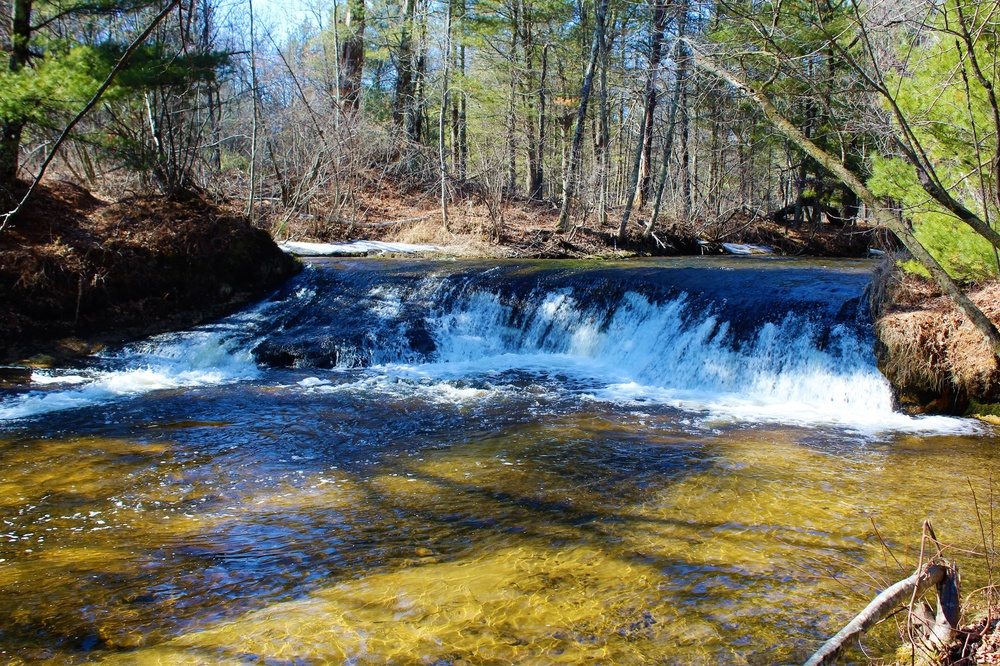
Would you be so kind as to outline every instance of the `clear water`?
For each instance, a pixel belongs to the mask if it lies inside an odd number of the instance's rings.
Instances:
[[[892,412],[890,391],[874,369],[866,324],[846,306],[864,289],[865,265],[782,262],[649,262],[625,267],[626,277],[612,279],[605,264],[405,262],[355,261],[319,262],[271,301],[214,325],[153,340],[71,367],[35,372],[32,379],[0,390],[0,663],[269,664],[507,664],[588,663],[767,664],[801,662],[888,581],[907,575],[918,559],[921,521],[931,519],[942,538],[968,549],[982,543],[972,490],[988,522],[989,490],[1000,442],[991,427],[961,419],[915,419]],[[981,558],[955,551],[967,592],[987,582]],[[890,622],[864,640],[868,655],[891,655],[898,640]]]

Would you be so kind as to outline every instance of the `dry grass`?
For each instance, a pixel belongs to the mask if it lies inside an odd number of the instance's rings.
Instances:
[[[958,406],[967,405],[969,398],[981,403],[995,403],[1000,401],[1000,368],[988,344],[971,322],[928,280],[883,269],[877,277],[873,289],[877,312],[876,335],[885,348],[880,357],[881,370],[900,390],[902,399],[926,403],[926,394],[951,394],[954,407],[943,411],[953,411]],[[1000,283],[994,282],[973,287],[969,292],[970,297],[994,323],[1000,323]]]
[[[177,202],[160,197],[134,197],[113,204],[100,201],[78,186],[53,182],[40,189],[24,211],[0,235],[0,360],[23,358],[24,354],[65,336],[130,337],[187,325],[240,304],[294,271],[294,263],[276,248],[264,232],[251,228],[239,214],[197,198]]]

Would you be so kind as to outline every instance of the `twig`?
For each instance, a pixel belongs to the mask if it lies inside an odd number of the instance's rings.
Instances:
[[[62,144],[72,130],[99,101],[103,94],[126,65],[135,51],[152,32],[162,19],[166,17],[179,2],[179,0],[171,0],[170,4],[159,13],[147,27],[129,46],[87,104],[70,122],[56,141],[25,195],[13,210],[0,215],[0,232],[4,229],[9,221],[20,211],[34,192]]]

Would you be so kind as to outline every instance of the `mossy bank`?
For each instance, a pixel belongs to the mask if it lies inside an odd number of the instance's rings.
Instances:
[[[158,197],[139,197],[112,203],[103,203],[78,186],[55,182],[42,190],[0,234],[0,360],[9,364],[42,352],[56,355],[86,352],[98,345],[188,326],[232,310],[267,292],[298,271],[300,264],[280,251],[265,231],[251,227],[242,215],[197,197],[177,201]]]

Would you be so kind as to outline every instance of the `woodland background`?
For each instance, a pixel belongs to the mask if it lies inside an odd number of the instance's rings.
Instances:
[[[792,229],[850,228],[873,220],[871,207],[775,124],[720,68],[761,93],[794,128],[871,188],[885,211],[909,227],[954,279],[965,282],[990,278],[998,272],[996,234],[984,236],[969,220],[990,228],[1000,212],[997,182],[1000,115],[996,98],[998,4],[976,0],[773,0],[768,2],[484,0],[318,0],[304,5],[296,23],[261,21],[249,0],[74,0],[56,1],[9,0],[0,6],[0,185],[9,206],[17,202],[17,179],[31,180],[69,122],[99,90],[117,64],[120,70],[58,151],[52,171],[111,199],[150,193],[240,201],[278,237],[294,228],[315,238],[338,238],[375,218],[368,193],[391,190],[393,197],[432,196],[439,201],[441,226],[449,226],[449,208],[471,197],[488,211],[473,231],[492,241],[502,240],[511,202],[537,202],[541,211],[558,212],[552,230],[599,229],[623,240],[667,230],[679,237],[736,241],[757,225],[776,223]],[[131,43],[152,25],[148,38]]]

